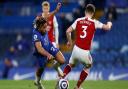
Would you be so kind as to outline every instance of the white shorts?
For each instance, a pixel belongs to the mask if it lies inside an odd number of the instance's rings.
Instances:
[[[84,65],[92,64],[92,58],[89,50],[86,50],[82,49],[75,45],[73,49],[72,54],[69,61],[70,64],[75,64],[75,65],[79,62],[80,62]]]

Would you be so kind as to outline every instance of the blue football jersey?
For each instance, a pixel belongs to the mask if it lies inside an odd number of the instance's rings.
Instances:
[[[56,55],[56,54],[59,50],[59,49],[54,47],[49,40],[48,35],[48,33],[42,34],[38,31],[36,30],[38,29],[34,29],[33,32],[33,38],[32,36],[34,45],[36,43],[34,42],[40,41],[42,45],[43,48],[47,51],[54,56]],[[38,54],[39,54],[37,51],[36,47],[35,49],[35,53]]]
[[[55,57],[56,55],[59,51],[59,49],[54,47],[52,44],[52,42],[51,44],[48,37],[48,33],[42,34],[40,32],[39,33],[37,29],[35,29],[34,28],[32,37],[34,45],[36,43],[34,42],[40,41],[42,45],[43,48],[48,52]],[[46,66],[47,62],[47,57],[42,55],[39,53],[38,52],[35,46],[35,49],[34,56],[36,56],[38,65],[39,67],[44,68]]]

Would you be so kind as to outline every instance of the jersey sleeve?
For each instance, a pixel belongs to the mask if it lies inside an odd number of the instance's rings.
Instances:
[[[74,31],[76,28],[76,27],[78,19],[76,20],[75,21],[71,26],[73,29]]]
[[[104,24],[97,20],[94,20],[95,25],[95,29],[96,28],[102,29],[103,25]]]
[[[55,15],[53,18],[53,20],[54,28],[58,27],[58,23]]]
[[[34,32],[33,34],[33,38],[32,38],[34,43],[38,41],[42,41],[40,39],[40,35],[38,33]]]
[[[53,21],[55,33],[55,41],[57,45],[58,43],[59,34],[58,27],[58,23],[56,17],[54,15]]]

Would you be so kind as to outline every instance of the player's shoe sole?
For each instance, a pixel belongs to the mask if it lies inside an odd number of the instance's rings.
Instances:
[[[45,89],[41,83],[38,83],[34,82],[34,85],[37,86],[38,89]]]

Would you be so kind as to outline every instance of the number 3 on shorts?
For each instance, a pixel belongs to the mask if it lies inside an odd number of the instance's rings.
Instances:
[[[86,33],[87,27],[88,26],[82,26],[83,30],[82,33],[83,31],[84,35],[80,35],[80,38],[85,38],[87,35],[87,31]]]

